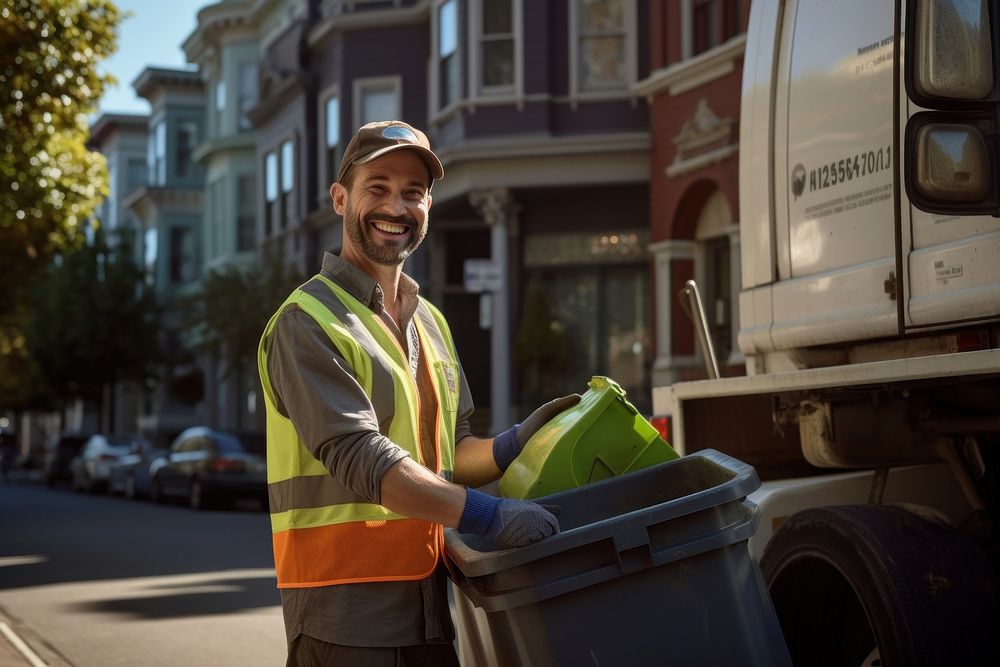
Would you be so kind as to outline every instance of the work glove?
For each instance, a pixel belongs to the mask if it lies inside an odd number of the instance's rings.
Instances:
[[[515,425],[495,437],[493,443],[493,454],[496,465],[503,472],[517,456],[531,437],[545,424],[562,412],[576,405],[582,398],[579,394],[572,394],[564,397],[554,399],[540,406],[521,423]]]
[[[458,528],[459,532],[475,533],[484,537],[497,546],[504,549],[523,546],[536,542],[559,532],[559,524],[554,514],[541,505],[529,501],[498,498],[467,488],[467,500]]]

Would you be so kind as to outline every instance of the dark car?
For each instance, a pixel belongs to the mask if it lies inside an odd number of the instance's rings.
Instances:
[[[73,459],[77,457],[90,437],[90,433],[67,433],[60,436],[55,446],[50,449],[46,456],[44,467],[44,474],[47,485],[51,487],[60,482],[68,482],[72,480],[72,475],[70,466]]]
[[[192,427],[182,432],[172,444],[166,457],[153,462],[150,470],[152,477],[150,496],[153,500],[183,499],[194,509],[205,509],[230,504],[239,499],[252,499],[266,503],[266,465],[264,455],[264,438],[258,435],[238,435],[205,427]]]
[[[108,491],[114,495],[120,494],[130,499],[144,498],[149,496],[151,489],[151,468],[155,463],[164,460],[170,450],[162,447],[157,447],[144,437],[136,437],[130,452],[121,457],[111,465],[108,476]]]

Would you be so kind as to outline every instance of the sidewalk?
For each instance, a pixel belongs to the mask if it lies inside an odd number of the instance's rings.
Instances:
[[[29,630],[13,620],[0,610],[0,667],[72,667],[66,661]]]

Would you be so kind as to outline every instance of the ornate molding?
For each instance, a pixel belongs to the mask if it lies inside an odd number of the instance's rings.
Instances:
[[[671,139],[677,149],[674,161],[666,170],[668,176],[673,177],[720,161],[734,154],[738,148],[733,136],[736,121],[732,118],[720,118],[710,107],[706,98],[702,97],[698,102],[695,111],[684,123],[679,133]]]
[[[675,96],[704,85],[735,71],[735,62],[743,56],[746,44],[746,34],[743,33],[706,52],[655,71],[647,78],[633,85],[632,90],[636,95],[645,96],[650,102],[653,96],[666,92]]]
[[[469,192],[469,201],[489,227],[508,223],[513,212],[514,202],[513,198],[507,188],[494,188]]]

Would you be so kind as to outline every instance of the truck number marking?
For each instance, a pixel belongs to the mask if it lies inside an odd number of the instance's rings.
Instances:
[[[874,174],[889,169],[892,162],[892,148],[890,144],[884,148],[857,154],[853,156],[838,160],[809,171],[809,191],[813,192],[835,186],[839,183],[850,181],[856,178]]]

